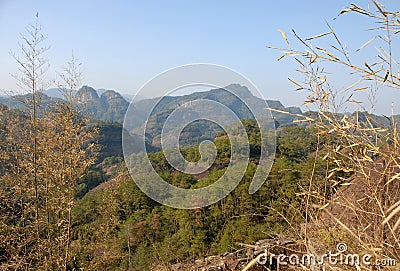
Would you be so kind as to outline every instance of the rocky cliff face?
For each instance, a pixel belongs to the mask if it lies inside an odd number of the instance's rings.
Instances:
[[[113,113],[119,115],[122,111],[124,115],[129,105],[129,103],[118,93],[112,90],[108,90],[102,94],[100,98],[101,105],[105,108],[107,108],[107,112]]]
[[[99,97],[96,90],[91,87],[87,86],[83,86],[82,88],[78,90],[76,94],[77,102],[83,104],[91,103],[98,100],[99,98]]]
[[[97,119],[108,121],[114,121],[122,123],[124,118],[124,115],[129,105],[129,103],[118,93],[112,90],[108,90],[102,93],[99,98],[98,94],[96,90],[88,86],[84,86],[80,89],[79,89],[76,95],[77,101],[78,106],[86,113],[91,117]]]

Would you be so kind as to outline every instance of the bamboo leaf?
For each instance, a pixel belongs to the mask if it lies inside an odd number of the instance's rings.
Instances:
[[[282,30],[280,29],[276,30],[279,31],[284,39],[285,39],[286,42],[289,46],[289,41],[288,41],[286,33]]]
[[[303,89],[303,87],[298,83],[292,79],[290,78],[288,78],[288,80],[300,88]]]
[[[355,51],[357,52],[364,48],[374,41],[376,38],[376,36],[373,37],[373,38],[369,40],[365,43],[359,48]]]
[[[348,12],[352,12],[352,10],[348,8],[346,9],[344,9],[340,11],[339,15],[341,15]]]
[[[392,218],[398,213],[400,212],[400,205],[393,209],[390,214],[388,214],[390,215],[386,217],[382,223],[383,224],[389,223],[387,222]]]
[[[383,16],[387,18],[387,13],[382,10],[382,9],[376,1],[373,1],[374,4],[378,10]]]
[[[306,39],[304,40],[308,41],[314,39],[320,38],[327,35],[332,34],[331,30],[330,32],[323,33]]]
[[[383,81],[383,83],[385,83],[389,75],[389,70],[387,70],[385,77]]]
[[[371,68],[367,63],[365,60],[364,65],[372,72],[374,72]]]
[[[334,55],[328,51],[319,47],[316,47],[316,49],[327,55],[335,60],[339,60],[339,58],[338,58]]]
[[[369,88],[367,87],[360,87],[353,90],[356,91],[354,92],[364,90]]]

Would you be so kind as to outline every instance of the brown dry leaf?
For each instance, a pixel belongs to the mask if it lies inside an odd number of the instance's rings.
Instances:
[[[289,46],[289,41],[288,41],[286,33],[282,30],[280,29],[276,30],[279,31],[284,39],[285,39],[286,42]]]
[[[387,13],[383,11],[381,7],[379,6],[378,2],[374,1],[373,2],[374,4],[379,11],[383,16],[387,18]]]
[[[332,31],[328,32],[325,33],[319,34],[315,36],[305,39],[307,41],[314,39],[320,38],[327,35],[332,34]]]
[[[356,91],[354,92],[364,90],[369,88],[367,87],[360,87],[353,90]]]
[[[297,82],[290,78],[288,78],[288,80],[297,86],[302,89],[303,87],[298,83]]]
[[[364,48],[373,42],[376,38],[376,36],[375,36],[369,40],[365,43],[359,48],[355,51],[357,52]]]
[[[339,60],[339,58],[338,58],[334,55],[328,51],[319,47],[316,47],[316,49],[332,58],[332,59],[337,60]]]

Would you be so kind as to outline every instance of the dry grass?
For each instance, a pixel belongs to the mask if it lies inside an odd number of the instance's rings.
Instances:
[[[310,176],[309,185],[301,196],[306,198],[304,225],[300,227],[292,226],[297,230],[296,235],[306,248],[307,252],[323,253],[332,250],[338,242],[347,242],[349,252],[369,253],[378,258],[391,258],[400,262],[400,158],[398,125],[393,118],[386,118],[386,125],[380,123],[373,115],[377,93],[387,88],[400,89],[400,69],[395,59],[393,49],[396,37],[400,30],[399,12],[387,11],[382,3],[373,1],[368,9],[353,5],[341,11],[340,15],[347,13],[354,13],[358,16],[365,16],[372,20],[372,38],[355,51],[359,53],[376,42],[381,46],[374,57],[375,63],[351,61],[354,51],[349,50],[339,38],[333,27],[328,24],[328,32],[308,38],[302,38],[296,32],[291,31],[296,44],[291,44],[289,35],[280,30],[289,48],[269,47],[284,52],[280,59],[291,56],[299,65],[298,71],[303,75],[304,81],[290,80],[298,90],[306,90],[309,94],[305,104],[312,106],[318,113],[301,119],[317,128],[319,137],[332,138],[331,143],[320,146],[315,155],[316,159],[324,159],[327,164],[325,184],[333,194],[332,198],[323,191],[318,191],[314,176]],[[348,80],[355,80],[346,88],[335,90],[331,87],[328,70],[336,65],[336,70],[348,70]],[[330,48],[323,48],[318,44],[321,38],[325,40],[331,38]],[[339,113],[348,108],[357,108],[353,115]],[[361,92],[365,93],[368,101],[360,101],[355,98]],[[366,58],[372,59],[368,52]],[[305,48],[297,50],[295,46]],[[365,266],[361,268],[372,269]]]

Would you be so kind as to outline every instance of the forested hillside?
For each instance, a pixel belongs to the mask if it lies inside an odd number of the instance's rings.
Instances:
[[[340,11],[338,17],[353,14],[372,20],[372,36],[354,49],[346,43],[327,20],[325,32],[304,38],[294,30],[289,33],[278,29],[284,47],[266,46],[280,53],[278,60],[292,59],[300,76],[289,80],[297,91],[305,92],[304,112],[298,107],[285,107],[280,101],[266,100],[231,78],[207,86],[226,86],[182,95],[132,99],[113,90],[97,89],[83,85],[80,64],[74,54],[53,80],[47,72],[50,66],[46,56],[48,47],[36,12],[36,19],[21,36],[19,53],[10,53],[17,67],[14,76],[18,92],[0,96],[0,270],[88,271],[103,270],[118,271],[260,271],[265,270],[398,271],[400,266],[400,116],[394,107],[390,115],[376,114],[377,96],[400,90],[400,67],[396,39],[400,31],[400,11],[389,11],[380,1],[374,0],[365,7],[352,4]],[[196,67],[203,73],[220,78],[215,72],[217,67],[230,74],[235,71],[217,65],[193,64],[175,68],[193,81],[183,86],[199,86],[198,79],[191,76]],[[172,72],[168,82],[184,78]],[[361,39],[366,33],[349,33]],[[159,75],[163,78],[173,69]],[[229,50],[224,39],[224,50]]]
[[[278,235],[290,227],[286,218],[290,217],[290,223],[296,223],[303,219],[304,199],[295,195],[303,192],[303,186],[308,183],[307,177],[312,172],[313,156],[318,142],[313,129],[296,126],[290,126],[279,130],[277,139],[278,143],[276,160],[266,183],[255,195],[249,195],[248,189],[257,165],[258,151],[260,142],[256,140],[252,141],[250,148],[254,150],[251,155],[251,161],[241,182],[234,192],[220,202],[208,207],[191,210],[179,210],[164,206],[153,201],[137,188],[122,164],[118,166],[120,171],[116,177],[106,182],[94,191],[90,192],[78,201],[74,209],[74,233],[72,246],[77,253],[74,266],[100,270],[117,269],[143,270],[154,264],[171,264],[210,255],[233,251],[239,248],[237,242],[253,243],[258,240]],[[150,154],[151,163],[163,179],[176,186],[184,188],[197,188],[213,183],[224,173],[229,162],[230,150],[229,139],[221,133],[214,141],[218,151],[217,157],[211,169],[198,176],[183,174],[169,166],[162,152]],[[321,180],[321,189],[325,188],[323,181],[326,163],[321,160],[316,163],[315,177]],[[191,161],[199,159],[198,146],[183,150],[184,156]],[[260,138],[253,120],[244,121],[251,138]]]
[[[66,263],[68,269],[111,270],[127,269],[132,270],[144,270],[155,264],[167,265],[190,260],[209,255],[232,251],[238,249],[237,242],[253,243],[258,240],[277,235],[289,227],[286,217],[291,217],[293,223],[302,219],[303,200],[295,195],[302,192],[302,182],[306,185],[317,144],[317,139],[312,128],[290,126],[279,129],[277,139],[278,144],[276,161],[265,185],[254,196],[248,193],[249,184],[256,169],[260,153],[260,132],[256,122],[251,119],[242,121],[250,139],[251,158],[246,173],[236,190],[223,200],[211,206],[192,210],[179,210],[160,205],[152,200],[138,189],[128,173],[123,161],[121,144],[122,126],[116,123],[89,122],[89,126],[96,130],[95,142],[97,155],[92,166],[86,168],[85,173],[76,186],[72,186],[76,203],[72,209],[70,256]],[[198,188],[213,183],[224,173],[230,161],[230,142],[225,133],[219,133],[214,140],[217,150],[217,157],[211,168],[202,174],[196,176],[181,173],[169,166],[162,152],[156,152],[148,154],[153,166],[164,180],[176,186],[184,188]],[[10,115],[21,116],[13,119],[16,127],[25,125],[30,119],[23,111],[2,107],[2,115],[6,121]],[[197,161],[199,157],[198,145],[181,150],[184,156],[188,161]],[[0,247],[2,254],[1,263],[7,265],[9,261],[8,255],[13,255],[7,243]],[[315,172],[316,176],[324,174],[325,162],[319,161]],[[1,122],[5,125],[12,125],[7,122]],[[8,234],[5,227],[3,234]],[[3,153],[10,152],[4,148]],[[41,249],[47,249],[45,244]],[[285,207],[289,203],[291,207]]]

